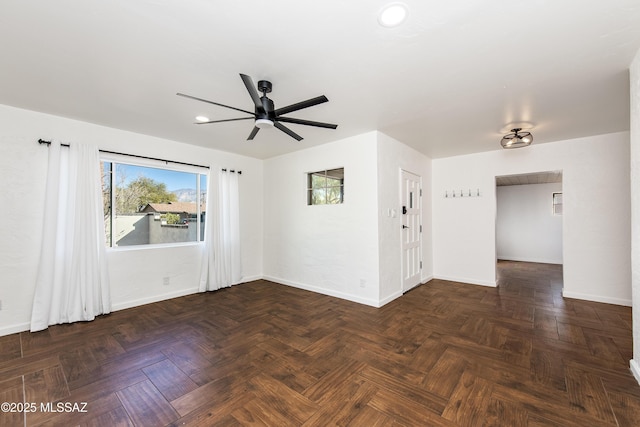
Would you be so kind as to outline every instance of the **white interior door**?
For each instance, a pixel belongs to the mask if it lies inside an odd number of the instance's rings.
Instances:
[[[421,218],[421,177],[403,170],[401,172],[401,199],[402,209],[401,213],[402,221],[402,284],[403,292],[407,291],[420,283],[422,266],[421,249],[421,237],[422,233]]]

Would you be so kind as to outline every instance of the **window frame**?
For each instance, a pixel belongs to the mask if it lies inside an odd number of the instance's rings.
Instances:
[[[106,249],[121,251],[146,249],[168,247],[174,247],[198,245],[203,245],[206,232],[201,231],[203,217],[201,209],[202,203],[206,203],[206,194],[202,200],[203,195],[201,185],[204,176],[206,191],[209,191],[210,181],[210,169],[206,167],[201,167],[193,165],[185,165],[168,161],[163,161],[121,154],[102,152],[100,154],[100,161],[101,165],[107,162],[112,165],[109,175],[110,197],[110,212],[109,216],[110,226],[110,235],[107,239],[106,228],[106,223],[107,219],[105,216],[105,231]],[[116,229],[115,224],[115,218],[117,217],[116,198],[115,183],[117,179],[116,164],[147,168],[151,168],[183,173],[190,173],[196,175],[196,203],[197,207],[196,230],[196,240],[180,242],[158,243],[151,243],[119,246],[115,240]]]
[[[563,214],[563,192],[561,191],[555,191],[557,192],[552,192],[552,215],[555,216],[562,216]],[[558,204],[557,201],[557,196],[559,196],[560,201]]]
[[[338,205],[344,204],[344,180],[345,182],[344,173],[344,167],[336,167],[333,168],[315,171],[306,173],[306,192],[307,206]],[[327,203],[327,196],[329,189],[333,189],[338,187],[340,191],[339,196],[339,201],[335,203]],[[325,197],[324,196],[325,203],[314,203],[313,192],[320,189],[324,189]],[[313,176],[322,176],[325,180],[325,185],[319,188],[313,186]],[[342,178],[335,178],[327,173],[333,171],[341,171]],[[328,185],[329,179],[334,180],[339,180],[339,185]]]

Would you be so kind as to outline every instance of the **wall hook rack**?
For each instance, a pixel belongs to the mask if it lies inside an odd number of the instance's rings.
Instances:
[[[474,189],[468,188],[469,189],[449,190],[445,190],[444,198],[466,198],[481,197],[481,192],[479,188]]]

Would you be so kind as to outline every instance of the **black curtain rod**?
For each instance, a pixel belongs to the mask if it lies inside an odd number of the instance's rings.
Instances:
[[[196,164],[182,162],[151,157],[130,154],[111,151],[103,150],[98,150],[102,153],[105,153],[132,157],[150,160],[161,161],[161,162],[178,164],[188,166],[192,166],[204,168],[209,169],[209,166],[205,166]],[[52,141],[47,141],[39,138],[38,143],[43,144],[50,145]],[[62,143],[61,142],[61,146],[68,147],[71,145]]]
[[[235,173],[237,172],[238,174],[242,174],[242,171],[238,170],[239,171],[236,171],[232,169],[230,169],[229,172],[231,173]],[[227,170],[228,169],[222,168],[222,171],[226,172]]]

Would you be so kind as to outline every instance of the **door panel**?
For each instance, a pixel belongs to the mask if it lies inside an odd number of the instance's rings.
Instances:
[[[401,192],[402,214],[402,283],[403,293],[420,283],[422,266],[421,249],[421,177],[406,171],[401,171]]]

